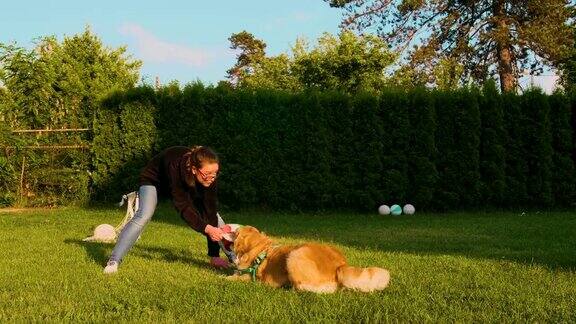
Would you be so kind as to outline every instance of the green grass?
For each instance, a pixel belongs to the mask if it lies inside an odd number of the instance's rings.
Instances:
[[[82,242],[94,226],[101,223],[117,224],[124,217],[120,209],[87,209],[73,208],[0,213],[0,321],[101,321],[291,322],[576,322],[576,217],[575,213],[473,213],[421,214],[397,217],[347,213],[301,214],[228,213],[223,216],[230,222],[255,225],[284,243],[318,241],[334,244],[343,250],[352,265],[385,267],[391,271],[391,286],[384,291],[368,294],[346,291],[325,295],[270,288],[259,283],[230,282],[224,279],[225,273],[208,268],[204,238],[186,227],[169,206],[161,206],[135,247],[131,250],[117,275],[105,276],[101,271],[113,245]]]

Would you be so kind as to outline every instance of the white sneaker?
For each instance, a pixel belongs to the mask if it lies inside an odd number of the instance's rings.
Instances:
[[[117,272],[118,270],[118,262],[116,261],[108,261],[107,265],[106,266],[103,271],[105,275],[106,274],[112,274]]]

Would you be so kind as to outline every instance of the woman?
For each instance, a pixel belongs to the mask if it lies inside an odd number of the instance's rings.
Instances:
[[[179,146],[166,149],[151,159],[140,175],[139,200],[139,207],[137,212],[121,232],[110,258],[104,270],[106,274],[115,273],[124,256],[133,245],[143,231],[144,227],[152,217],[157,203],[157,198],[160,193],[170,196],[176,208],[186,223],[195,230],[206,235],[208,244],[208,253],[211,265],[215,267],[228,267],[228,262],[219,257],[219,246],[217,242],[222,239],[223,231],[218,227],[217,206],[217,178],[219,170],[219,160],[216,154],[208,147],[198,146],[191,148]]]

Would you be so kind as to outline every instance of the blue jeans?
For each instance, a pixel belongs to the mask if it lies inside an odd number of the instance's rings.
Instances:
[[[157,204],[157,191],[155,186],[149,185],[144,185],[139,188],[139,204],[138,209],[134,216],[126,225],[121,232],[118,238],[115,246],[109,259],[109,261],[115,261],[120,263],[126,254],[134,244],[143,231],[145,225],[149,222],[153,215]],[[219,256],[220,247],[218,243],[213,241],[207,236],[208,254],[211,257],[215,257]]]
[[[145,225],[149,222],[153,215],[157,204],[157,191],[155,186],[151,185],[144,185],[139,188],[138,194],[139,196],[139,204],[138,209],[134,216],[125,226],[121,232],[109,260],[120,262],[128,251],[134,244],[142,232]]]

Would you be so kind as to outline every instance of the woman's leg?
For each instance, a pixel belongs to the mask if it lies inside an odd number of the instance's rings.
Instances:
[[[207,235],[207,239],[208,255],[210,257],[219,257],[220,246],[219,246],[218,242],[212,241]]]
[[[207,236],[207,241],[208,255],[211,259],[210,262],[212,266],[219,268],[224,268],[229,266],[227,261],[219,257],[220,247],[219,243],[211,240],[209,236]],[[222,218],[217,213],[218,222],[217,226],[220,227],[224,226],[225,224]]]
[[[125,255],[136,241],[142,232],[145,226],[153,216],[157,202],[157,191],[155,186],[149,185],[144,185],[139,188],[139,207],[133,218],[128,222],[119,235],[117,242],[109,260],[110,261],[115,261],[116,263],[120,263]]]

